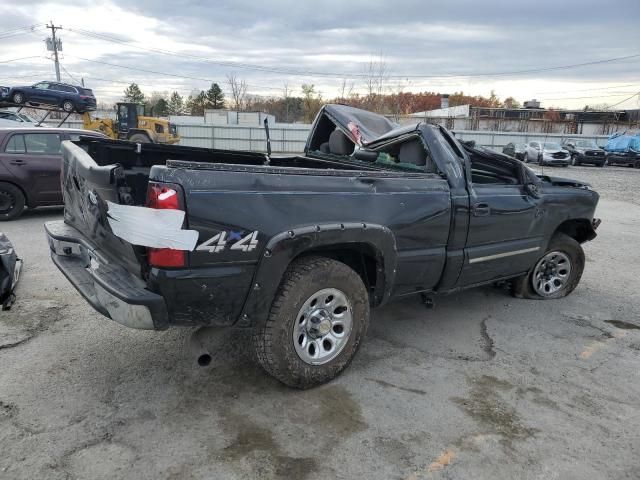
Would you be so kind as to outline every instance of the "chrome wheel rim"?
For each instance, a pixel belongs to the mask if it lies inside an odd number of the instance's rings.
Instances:
[[[21,103],[22,103],[23,98],[21,94],[17,93],[19,94],[14,95],[14,103],[20,104]]]
[[[73,105],[72,103],[67,101],[63,103],[63,110],[65,110],[67,112],[71,112],[73,109]]]
[[[566,286],[569,280],[571,273],[571,261],[568,255],[559,251],[553,251],[542,257],[535,266],[532,280],[534,289],[538,295],[545,297],[552,295]]]
[[[334,288],[327,288],[318,291],[309,297],[302,305],[295,320],[292,338],[296,351],[300,359],[309,365],[320,365],[328,363],[338,355],[347,344],[352,330],[353,318],[353,310],[350,301],[342,291]]]

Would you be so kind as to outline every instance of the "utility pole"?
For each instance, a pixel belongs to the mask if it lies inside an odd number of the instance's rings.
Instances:
[[[59,64],[58,51],[62,51],[62,44],[60,39],[56,39],[56,30],[62,29],[62,27],[54,25],[52,20],[50,24],[46,27],[51,29],[52,34],[51,38],[47,39],[47,50],[53,51],[54,57],[56,76],[57,81],[60,82],[61,81],[60,74],[60,68]]]

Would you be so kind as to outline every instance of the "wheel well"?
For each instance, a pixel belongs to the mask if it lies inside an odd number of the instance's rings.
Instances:
[[[595,238],[596,234],[590,221],[586,219],[571,219],[573,220],[568,220],[559,225],[554,233],[560,232],[566,234],[580,243],[586,242]]]
[[[383,265],[379,264],[378,257],[373,247],[365,243],[351,243],[347,244],[330,245],[319,247],[308,250],[296,257],[296,259],[307,256],[321,256],[342,262],[354,270],[361,278],[370,295],[371,302],[375,304],[379,302],[379,298],[382,293],[378,290],[384,286],[379,284],[379,279],[384,278],[379,274]]]
[[[9,181],[2,180],[1,182],[0,180],[0,185],[3,184],[9,184],[19,189],[22,193],[25,199],[25,205],[30,206],[29,198],[25,190],[19,185],[13,182]]]

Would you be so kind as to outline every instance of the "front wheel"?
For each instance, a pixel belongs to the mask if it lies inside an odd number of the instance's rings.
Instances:
[[[578,160],[576,155],[573,155],[571,158],[571,165],[575,166],[579,166],[580,164],[579,160]]]
[[[360,276],[348,266],[340,262],[322,257],[307,257],[296,261],[287,269],[274,300],[267,321],[254,327],[253,342],[258,361],[267,372],[286,385],[297,388],[308,388],[328,382],[342,372],[350,363],[364,338],[369,322],[369,302],[367,290]]]
[[[21,92],[17,92],[13,94],[12,99],[13,103],[17,104],[21,104],[24,103],[24,96]]]
[[[139,143],[152,143],[150,139],[147,135],[139,133],[132,135],[128,140],[132,142]]]
[[[581,278],[584,269],[585,259],[584,252],[580,244],[574,239],[563,233],[556,233],[552,238],[545,252],[529,273],[518,278],[512,282],[512,294],[518,298],[537,299],[554,299],[561,298],[571,293],[577,286]]]

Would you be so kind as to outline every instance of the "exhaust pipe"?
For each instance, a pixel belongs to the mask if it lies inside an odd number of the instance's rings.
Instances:
[[[213,357],[206,346],[204,340],[207,335],[220,329],[213,327],[202,327],[192,333],[192,334],[189,340],[189,349],[191,353],[196,359],[198,365],[202,367],[206,367],[210,365]]]

